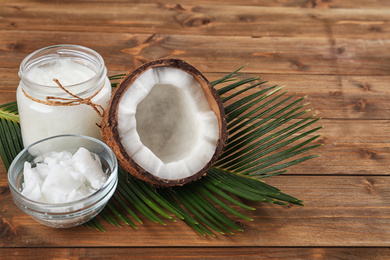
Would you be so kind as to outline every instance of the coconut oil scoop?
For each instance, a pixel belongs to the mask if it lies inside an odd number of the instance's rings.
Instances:
[[[66,98],[51,96],[47,96],[45,101],[35,98],[27,94],[23,88],[22,90],[23,92],[26,97],[36,102],[47,105],[52,106],[74,106],[84,104],[91,106],[94,110],[100,117],[104,117],[104,107],[99,104],[93,103],[92,100],[101,90],[104,86],[104,84],[93,94],[87,98],[83,98],[76,95],[72,93],[68,90],[60,83],[58,79],[54,78],[53,80],[58,86],[60,88],[65,92],[74,98]]]

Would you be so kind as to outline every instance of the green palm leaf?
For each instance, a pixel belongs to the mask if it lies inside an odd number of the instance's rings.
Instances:
[[[267,184],[259,179],[278,175],[286,172],[286,168],[316,157],[317,155],[302,155],[320,145],[308,145],[320,136],[311,136],[322,127],[305,130],[319,120],[314,115],[304,116],[311,110],[304,110],[305,104],[301,104],[304,98],[297,98],[282,91],[282,87],[274,86],[263,88],[265,82],[256,77],[248,77],[240,80],[236,79],[244,74],[239,72],[241,68],[211,83],[214,86],[227,83],[217,91],[225,105],[229,135],[224,152],[204,177],[197,181],[181,187],[163,188],[156,188],[132,176],[120,168],[118,189],[99,216],[114,226],[128,225],[137,229],[136,223],[142,224],[142,217],[165,226],[165,220],[172,221],[179,218],[200,234],[215,236],[214,232],[222,234],[233,234],[234,230],[243,231],[227,215],[232,214],[248,221],[254,220],[231,207],[234,205],[245,210],[256,210],[235,199],[238,197],[253,201],[258,201],[284,205],[290,203],[302,205],[302,201],[283,193],[278,189]],[[14,157],[23,149],[16,102],[0,105],[0,155],[7,170]],[[84,225],[97,230],[105,231],[97,217]],[[124,75],[110,76],[113,88],[117,86],[116,80],[120,80]]]
[[[0,106],[0,155],[7,170],[10,165],[12,161],[16,156],[23,148],[21,137],[21,133],[19,125],[19,119],[17,110],[17,106],[16,102],[12,102]]]

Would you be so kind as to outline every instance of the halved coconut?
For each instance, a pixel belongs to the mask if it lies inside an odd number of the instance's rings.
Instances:
[[[166,59],[162,60],[156,60],[143,65],[125,77],[118,87],[109,104],[102,123],[102,137],[115,153],[121,166],[133,175],[154,185],[165,186],[182,185],[197,179],[204,175],[221,153],[226,139],[226,122],[222,103],[217,92],[199,71],[184,61],[176,59]]]

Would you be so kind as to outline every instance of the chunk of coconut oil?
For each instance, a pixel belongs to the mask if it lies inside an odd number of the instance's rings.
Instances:
[[[30,199],[37,202],[52,204],[66,203],[80,200],[89,196],[94,193],[102,187],[106,181],[109,174],[107,164],[104,160],[97,155],[89,151],[81,146],[74,154],[68,151],[56,152],[52,152],[39,156],[31,163],[25,161],[24,168],[22,177],[24,181],[21,188],[21,194]],[[76,210],[72,208],[67,210]]]

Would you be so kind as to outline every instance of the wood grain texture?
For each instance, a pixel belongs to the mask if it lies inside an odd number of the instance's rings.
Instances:
[[[142,218],[145,222],[137,230],[126,226],[120,228],[112,226],[102,221],[102,225],[109,231],[105,233],[83,227],[78,227],[70,229],[54,229],[43,226],[21,212],[13,203],[6,185],[5,175],[0,175],[1,192],[0,203],[4,207],[0,213],[1,228],[0,233],[0,243],[2,247],[94,247],[98,246],[111,247],[168,247],[174,245],[180,247],[249,246],[312,247],[325,246],[342,247],[350,246],[357,247],[361,246],[388,247],[390,242],[387,238],[390,231],[388,223],[390,214],[390,207],[388,203],[390,196],[390,187],[388,183],[388,177],[365,176],[281,176],[269,179],[266,182],[284,191],[305,201],[305,207],[295,206],[283,207],[271,204],[245,202],[250,205],[256,207],[256,211],[244,211],[248,216],[255,218],[253,222],[232,218],[243,227],[244,231],[233,235],[219,235],[215,238],[200,236],[190,229],[181,221],[167,223],[165,227],[151,222]]]
[[[342,120],[346,119],[367,120],[390,120],[390,103],[386,101],[390,99],[390,88],[387,86],[390,81],[390,76],[386,76],[334,75],[312,75],[300,74],[294,75],[257,72],[252,73],[247,71],[252,69],[249,63],[242,71],[247,74],[239,78],[256,76],[260,77],[262,81],[269,81],[261,87],[269,87],[273,85],[284,86],[284,90],[292,94],[297,94],[298,97],[307,96],[306,101],[310,103],[307,107],[313,109],[313,113],[317,114],[324,119],[333,119]],[[0,100],[0,104],[15,101],[16,97],[16,88],[19,83],[18,68],[0,68],[0,77],[1,81],[0,90],[1,91]],[[205,76],[211,81],[221,78],[228,73],[212,73],[204,72]],[[113,75],[130,72],[130,68],[127,70],[110,70],[108,74]],[[235,69],[239,68],[238,64]]]
[[[105,59],[109,70],[120,70],[127,71],[151,60],[166,57],[174,57],[186,60],[201,71],[208,72],[230,72],[245,64],[251,64],[247,67],[246,72],[262,73],[297,74],[375,75],[386,76],[390,68],[389,62],[390,54],[390,39],[363,39],[357,40],[344,38],[330,39],[326,37],[320,38],[314,38],[266,37],[258,38],[239,36],[219,36],[216,42],[212,36],[149,34],[99,33],[32,32],[0,30],[0,48],[5,55],[1,67],[10,68],[18,67],[23,58],[33,51],[46,46],[64,43],[82,44],[99,52]]]
[[[248,63],[243,70],[249,76],[258,76],[268,81],[264,86],[279,85],[299,97],[305,96],[312,113],[323,119],[316,125],[325,127],[318,132],[322,135],[316,142],[324,145],[313,152],[322,156],[290,168],[288,174],[265,180],[283,191],[305,201],[305,207],[282,207],[275,205],[246,202],[258,209],[254,211],[243,211],[255,221],[243,221],[230,216],[245,229],[232,236],[201,237],[179,220],[164,227],[145,220],[138,230],[125,226],[118,228],[101,221],[108,233],[104,233],[83,227],[68,229],[51,229],[38,224],[16,207],[9,192],[4,165],[0,163],[0,258],[25,259],[38,257],[75,259],[104,257],[134,259],[166,258],[173,259],[385,259],[389,257],[390,175],[390,104],[390,0],[241,0],[214,0],[182,1],[128,0],[40,1],[15,0],[11,1],[0,1],[0,104],[14,101],[20,63],[29,53],[46,46],[66,43],[82,45],[94,49],[102,55],[110,75],[127,72],[150,60],[167,57],[183,59],[201,71],[212,81]]]
[[[390,175],[389,165],[390,155],[390,148],[387,140],[390,129],[390,120],[373,121],[368,124],[363,120],[329,120],[323,119],[315,125],[325,127],[311,136],[318,134],[322,136],[313,143],[324,145],[312,152],[305,153],[306,155],[319,153],[320,157],[303,163],[303,164],[289,168],[289,174],[298,175],[316,175],[320,174],[327,175],[364,175],[370,176],[381,175]],[[5,169],[2,163],[0,166],[0,172],[5,173]]]
[[[289,260],[306,259],[317,259],[321,260],[340,259],[368,259],[372,260],[379,259],[386,259],[390,252],[388,248],[270,248],[262,247],[258,248],[246,247],[242,248],[238,247],[198,248],[171,248],[166,248],[69,248],[34,248],[30,249],[22,248],[0,248],[0,254],[7,259],[34,259],[38,258],[63,259],[100,259],[104,258],[117,259],[201,259],[222,259],[226,260],[247,259],[265,259],[269,260],[276,259],[285,259]]]
[[[271,12],[269,6],[237,5],[233,6],[221,5],[217,2],[205,4],[195,2],[182,4],[162,3],[138,3],[124,2],[114,5],[109,2],[102,1],[98,4],[73,1],[64,1],[58,2],[54,5],[49,2],[27,2],[6,2],[0,14],[4,18],[0,25],[9,30],[34,30],[38,28],[45,31],[113,32],[132,33],[208,35],[230,36],[273,37],[323,37],[327,34],[333,37],[339,37],[360,38],[363,33],[365,38],[389,38],[389,17],[386,9],[336,9],[331,12],[324,12],[320,9],[310,8],[273,7]],[[94,12],[84,12],[90,8]],[[344,33],[348,29],[348,34]]]

